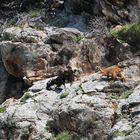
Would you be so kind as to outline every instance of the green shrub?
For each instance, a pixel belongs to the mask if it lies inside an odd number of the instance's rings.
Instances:
[[[85,92],[82,86],[82,82],[77,89],[75,91],[77,95],[80,94],[85,94]]]
[[[111,98],[118,99],[124,99],[128,98],[131,93],[131,91],[129,90],[125,91],[124,91],[120,93],[114,93],[116,92],[112,93],[112,94]]]
[[[124,99],[128,98],[131,93],[131,91],[126,91],[122,93],[120,97],[120,99]]]
[[[23,134],[29,134],[30,132],[29,133],[29,128],[25,127],[26,128],[22,128],[22,130],[21,130]]]
[[[14,41],[16,39],[14,35],[8,33],[4,33],[1,39],[5,41]]]
[[[17,23],[18,19],[16,16],[14,17],[12,17],[8,22],[8,26],[10,26],[8,27],[13,26]]]
[[[66,91],[66,92],[61,93],[60,97],[61,99],[67,97],[69,94],[70,93]]]
[[[66,131],[60,133],[57,135],[58,136],[53,139],[55,140],[72,140],[71,135]]]
[[[6,110],[6,108],[4,107],[0,107],[0,113],[4,113]]]
[[[117,131],[113,134],[115,136],[113,137],[118,137],[119,136],[124,137],[130,135],[131,132],[132,134],[133,130],[131,125],[129,130]]]
[[[114,137],[119,137],[117,136],[125,137],[125,132],[121,131],[123,132],[116,132],[114,133]]]
[[[83,36],[79,35],[73,37],[73,41],[77,43],[81,43],[80,42],[83,38]]]
[[[34,10],[30,10],[29,13],[29,14],[31,18],[38,17],[40,15],[38,11]]]
[[[129,24],[122,27],[123,28],[119,30],[113,29],[111,31],[111,35],[114,36],[114,37],[119,39],[130,44],[130,45],[138,47],[140,43],[140,23],[136,23],[132,24]]]
[[[21,98],[20,102],[27,102],[25,101],[33,96],[29,95],[31,94],[27,92],[27,94],[26,92],[22,98]]]

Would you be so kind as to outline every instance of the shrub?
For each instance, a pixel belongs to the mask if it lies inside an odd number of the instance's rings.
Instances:
[[[63,17],[59,17],[61,18],[58,18],[48,24],[50,24],[50,26],[55,26],[61,28],[66,27],[68,25],[69,21],[69,20]],[[46,20],[45,20],[44,19],[45,23],[49,22]]]
[[[10,19],[9,20],[7,23],[9,25],[6,25],[10,27],[11,26],[15,26],[18,20],[19,19],[15,16],[16,17],[13,17]]]
[[[40,15],[38,11],[32,10],[31,11],[30,9],[29,14],[31,18],[38,17]]]
[[[97,16],[93,18],[89,21],[88,26],[89,31],[90,31],[96,34],[97,35],[104,35],[109,36],[110,32],[109,34],[109,30],[107,26],[108,26],[108,23],[106,18],[104,17],[99,17]]]
[[[121,92],[118,93],[116,92],[117,93],[112,93],[112,96],[111,97],[115,99],[124,99],[128,98],[131,93],[131,91],[129,90]]]
[[[67,97],[69,94],[69,92],[64,92],[62,93],[61,93],[60,97],[61,99]]]
[[[81,140],[88,140],[90,139],[86,137],[82,137],[82,138],[79,139]]]
[[[128,98],[131,93],[130,91],[126,91],[121,94],[120,99],[124,99]]]
[[[132,24],[129,24],[122,27],[122,29],[118,30],[118,31],[114,29],[111,30],[111,35],[118,39],[119,39],[130,44],[130,45],[138,47],[140,43],[140,23],[136,23]]]
[[[56,138],[53,139],[55,140],[72,140],[71,135],[66,131],[59,133]]]
[[[53,122],[51,121],[47,121],[45,128],[47,131],[50,131],[52,127]]]
[[[22,129],[22,133],[25,134],[29,134],[30,132],[29,133],[29,128],[25,128],[27,127],[23,128]]]
[[[4,107],[0,107],[0,113],[4,113],[6,110],[6,108]]]
[[[73,41],[77,43],[81,43],[80,42],[83,38],[83,36],[79,35],[73,37]]]
[[[8,33],[4,33],[2,36],[1,40],[9,41],[13,41],[17,39],[16,38],[14,35]]]
[[[21,98],[20,102],[27,102],[25,101],[33,96],[29,95],[31,94],[27,92],[27,94],[26,92],[22,98]]]
[[[85,94],[85,92],[82,86],[82,82],[77,89],[75,91],[77,95],[80,94]]]

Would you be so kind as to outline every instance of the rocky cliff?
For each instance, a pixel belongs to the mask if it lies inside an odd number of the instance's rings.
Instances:
[[[139,132],[140,128],[140,106],[140,52],[140,19],[139,15],[140,7],[140,3],[138,0],[132,1],[116,0],[66,0],[58,1],[42,0],[34,2],[33,0],[10,0],[6,1],[1,1],[0,6],[0,72],[1,76],[0,85],[0,139],[5,140],[46,140],[133,140],[139,140],[140,136]],[[71,65],[72,69],[79,71],[79,77],[71,84],[67,83],[65,88],[62,86],[53,90],[47,90],[46,85],[48,81],[58,75],[59,71],[67,65]],[[96,66],[101,66],[108,67],[115,64],[119,65],[126,80],[122,83],[119,79],[111,80],[96,71]]]

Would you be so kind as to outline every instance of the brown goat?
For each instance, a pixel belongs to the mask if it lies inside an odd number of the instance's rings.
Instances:
[[[122,70],[118,65],[114,65],[112,66],[111,66],[107,68],[102,67],[98,66],[96,67],[98,71],[103,75],[101,76],[107,76],[109,79],[111,77],[114,81],[118,76],[122,82],[126,80],[125,79],[123,75],[121,74]]]

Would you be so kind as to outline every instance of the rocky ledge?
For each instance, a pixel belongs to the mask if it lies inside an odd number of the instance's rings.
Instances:
[[[138,64],[135,62],[139,62],[139,58],[136,58],[133,64],[133,71],[137,71],[136,76],[130,77],[132,76],[130,70],[132,66],[128,67],[123,71],[127,81],[123,83],[119,81],[109,81],[104,77],[101,78],[100,74],[96,73],[87,76],[81,77],[79,81],[75,81],[72,85],[66,83],[66,88],[60,87],[50,91],[46,90],[46,84],[49,79],[41,81],[35,82],[32,87],[29,88],[27,92],[25,92],[21,99],[17,99],[11,98],[7,100],[1,105],[0,110],[0,139],[10,139],[8,138],[16,139],[33,139],[37,140],[42,139],[54,139],[61,135],[65,135],[66,139],[68,137],[73,140],[87,139],[92,140],[96,139],[99,140],[106,140],[110,139],[115,140],[122,140],[139,139],[139,125],[140,127],[139,116],[140,111],[139,109],[140,99],[139,101],[140,85],[139,87],[140,82],[139,67],[135,68]],[[129,62],[124,61],[124,66]]]

